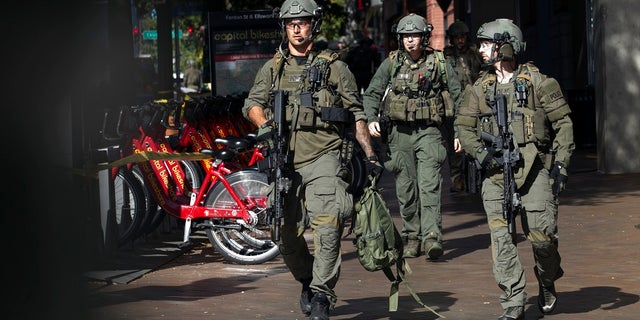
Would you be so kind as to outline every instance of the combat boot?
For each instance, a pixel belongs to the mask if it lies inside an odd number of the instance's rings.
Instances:
[[[544,286],[540,277],[538,268],[534,265],[534,272],[539,284],[539,294],[537,299],[539,310],[544,314],[550,314],[555,308],[557,304],[557,295],[554,283],[550,286]]]
[[[427,235],[427,238],[425,242],[425,252],[427,256],[427,259],[432,260],[436,260],[441,256],[443,255],[443,248],[441,243],[437,240],[437,236],[435,234],[431,233]]]
[[[524,319],[524,307],[522,306],[513,306],[505,309],[503,313],[500,318],[497,319],[499,320],[520,320]]]
[[[304,279],[300,281],[302,284],[302,289],[300,297],[300,306],[302,313],[303,313],[307,316],[309,316],[311,312],[312,306],[311,300],[313,296],[313,293],[310,288],[311,279]]]
[[[329,320],[329,305],[330,305],[325,293],[321,292],[316,292],[311,301],[312,306],[310,314],[310,320]]]
[[[420,254],[420,242],[417,238],[416,236],[409,236],[405,245],[404,246],[403,257],[408,258],[414,258],[419,256]]]

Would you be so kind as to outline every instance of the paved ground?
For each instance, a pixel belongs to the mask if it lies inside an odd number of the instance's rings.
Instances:
[[[603,319],[628,320],[640,318],[640,208],[640,174],[604,175],[596,172],[595,155],[582,150],[575,158],[567,190],[563,193],[559,216],[560,246],[565,276],[556,283],[560,301],[555,313],[545,319]],[[91,319],[305,319],[298,307],[299,286],[291,277],[279,257],[265,264],[250,266],[227,264],[212,248],[205,238],[196,238],[196,247],[141,277],[123,284],[92,280],[87,282],[89,290],[88,301]],[[423,301],[448,319],[497,319],[502,310],[498,302],[499,291],[492,277],[488,230],[478,195],[444,193],[443,213],[445,255],[436,262],[427,262],[422,257],[408,260],[413,272],[407,279]],[[390,314],[387,309],[389,284],[382,272],[367,272],[357,262],[351,235],[343,239],[343,262],[341,278],[336,289],[340,299],[331,319],[435,319],[439,318],[417,304],[401,285],[399,311]],[[525,319],[538,319],[542,317],[536,306],[537,286],[533,272],[530,244],[523,240],[519,245],[522,260],[527,269],[528,294]],[[388,177],[382,181],[390,208],[397,211],[392,182]]]

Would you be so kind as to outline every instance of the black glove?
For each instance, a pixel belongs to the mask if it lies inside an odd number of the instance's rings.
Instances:
[[[556,161],[553,167],[550,172],[549,177],[550,178],[549,182],[552,187],[552,191],[555,196],[559,195],[565,189],[565,185],[568,179],[568,174],[565,166],[563,163]]]
[[[376,160],[375,162],[372,162],[368,160],[366,162],[366,168],[367,172],[370,177],[378,177],[383,173],[384,169],[380,162]]]

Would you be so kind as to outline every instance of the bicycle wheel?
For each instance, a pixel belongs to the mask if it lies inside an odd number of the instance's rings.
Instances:
[[[211,227],[206,229],[207,236],[214,247],[229,261],[240,264],[259,264],[273,259],[280,253],[277,246],[271,239],[270,227],[267,220],[265,207],[267,198],[268,186],[266,174],[253,170],[242,170],[226,176],[227,181],[257,221],[250,226],[242,225],[234,221],[226,219],[211,219]],[[222,183],[217,183],[208,195],[204,205],[219,208],[240,208]]]
[[[136,239],[139,234],[141,224],[144,219],[146,214],[145,197],[143,189],[140,183],[129,169],[124,168],[120,168],[113,182],[114,192],[114,209],[117,230],[118,247]]]
[[[201,165],[195,162],[191,161],[180,161],[181,167],[185,175],[185,179],[186,183],[185,190],[191,190],[195,188],[200,188],[201,185],[204,178],[204,174]],[[150,233],[156,230],[163,222],[166,216],[166,212],[161,208],[156,207],[152,214],[152,216],[142,228],[142,234],[145,235]]]
[[[137,164],[133,164],[131,171],[132,173],[141,184],[145,196],[146,206],[146,213],[145,218],[142,222],[140,228],[140,236],[145,235],[156,229],[155,228],[151,229],[150,227],[158,215],[158,211],[161,211],[156,200],[146,184],[145,185],[143,174],[140,168]]]

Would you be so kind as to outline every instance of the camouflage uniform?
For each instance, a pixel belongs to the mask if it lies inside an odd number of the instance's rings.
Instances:
[[[553,291],[552,307],[556,306],[554,282],[563,275],[558,251],[557,218],[558,200],[552,191],[553,182],[550,178],[550,168],[560,169],[566,181],[566,172],[574,147],[572,122],[569,116],[571,111],[556,80],[543,74],[530,62],[518,66],[508,83],[498,83],[495,71],[483,72],[478,80],[464,91],[456,123],[464,150],[484,165],[486,176],[482,184],[482,198],[491,234],[494,278],[504,294],[499,299],[506,312],[501,319],[514,319],[508,315],[510,308],[520,308],[519,315],[523,314],[522,308],[526,301],[526,284],[525,273],[518,256],[518,250],[507,230],[507,223],[502,215],[503,185],[502,166],[491,160],[491,151],[479,135],[482,131],[497,136],[497,125],[486,99],[500,93],[507,97],[508,124],[513,133],[513,142],[521,155],[514,170],[516,186],[524,208],[521,219],[523,232],[532,245],[535,263],[535,271],[539,279],[541,295],[544,288]],[[516,100],[515,89],[517,85],[526,85],[526,101],[523,106]],[[504,24],[504,19],[498,19],[499,24]],[[538,301],[541,310],[544,301]],[[547,308],[544,313],[550,312],[553,308]]]
[[[286,107],[289,121],[297,113],[297,128],[290,128],[289,147],[293,157],[293,175],[289,177],[292,183],[285,201],[285,214],[281,231],[280,251],[286,264],[296,280],[301,281],[313,278],[311,285],[312,290],[326,293],[332,305],[336,303],[336,295],[333,289],[338,279],[341,264],[340,241],[345,219],[350,216],[353,206],[352,195],[347,192],[348,182],[339,176],[342,166],[341,156],[342,134],[342,125],[321,120],[315,111],[315,124],[304,125],[301,114],[300,93],[308,91],[310,85],[308,79],[300,75],[305,74],[310,66],[326,63],[328,68],[327,88],[315,93],[314,100],[315,107],[345,108],[355,116],[355,121],[365,119],[354,76],[343,61],[336,60],[338,55],[329,50],[319,52],[313,51],[306,57],[300,60],[288,54],[285,49],[283,57],[278,53],[261,68],[245,102],[243,110],[245,117],[252,106],[259,106],[269,114],[269,95],[271,90],[284,90],[289,92],[289,103]],[[314,254],[310,254],[304,235],[307,215],[313,232],[314,246]]]
[[[446,153],[439,128],[445,115],[442,92],[447,90],[456,102],[459,98],[461,88],[449,63],[439,63],[437,55],[443,53],[429,50],[423,51],[421,56],[416,62],[403,50],[393,52],[381,63],[364,94],[363,101],[369,123],[379,122],[382,114],[390,115],[391,126],[388,136],[389,158],[383,161],[385,169],[393,173],[395,177],[396,192],[403,224],[401,235],[410,244],[404,249],[413,248],[410,242],[418,243],[417,254],[405,249],[405,254],[411,257],[420,255],[420,244],[424,244],[426,254],[434,244],[439,247],[439,252],[432,257],[437,258],[442,252],[441,186],[442,182],[441,169]],[[423,90],[419,89],[420,80],[425,85]],[[382,108],[380,105],[385,95]]]

